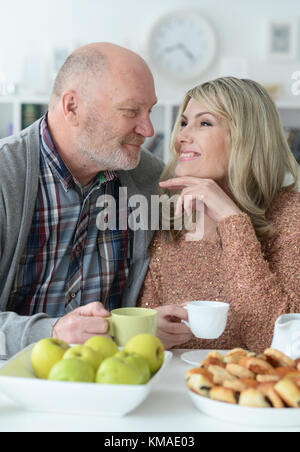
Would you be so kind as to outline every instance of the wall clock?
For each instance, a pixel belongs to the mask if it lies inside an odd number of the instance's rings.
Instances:
[[[161,18],[152,28],[149,35],[148,44],[148,49],[150,61],[157,69],[167,77],[179,81],[186,81],[198,78],[208,69],[216,55],[217,43],[216,35],[211,25],[198,12],[190,11],[178,11],[169,14]]]

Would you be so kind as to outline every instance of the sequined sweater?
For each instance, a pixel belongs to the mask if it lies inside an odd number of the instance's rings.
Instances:
[[[151,260],[138,303],[139,306],[155,308],[162,305],[179,304],[194,300],[216,300],[228,302],[230,306],[228,321],[224,334],[218,340],[204,340],[196,338],[176,348],[219,349],[228,349],[240,347],[255,351],[261,351],[270,346],[272,341],[275,321],[281,314],[300,312],[300,193],[281,191],[267,217],[274,223],[276,232],[274,237],[262,244],[258,241],[249,216],[244,213],[229,217],[218,224],[218,237],[215,241],[203,239],[197,242],[186,242],[183,236],[174,242],[170,242],[164,233],[157,232],[150,247]]]

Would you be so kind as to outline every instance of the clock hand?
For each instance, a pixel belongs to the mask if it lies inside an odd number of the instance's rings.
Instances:
[[[178,45],[183,51],[189,59],[194,61],[195,60],[195,56],[188,50],[184,44],[180,43]]]
[[[180,44],[178,44],[176,45],[170,46],[166,48],[165,49],[166,52],[169,53],[174,51],[175,50],[176,50],[181,47]]]

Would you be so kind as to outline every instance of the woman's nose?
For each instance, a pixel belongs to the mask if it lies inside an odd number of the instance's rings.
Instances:
[[[178,132],[177,136],[177,140],[181,142],[185,142],[192,143],[193,141],[193,137],[190,131],[186,126],[185,128]]]

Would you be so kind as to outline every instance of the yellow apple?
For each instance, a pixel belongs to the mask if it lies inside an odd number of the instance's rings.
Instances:
[[[113,341],[113,340],[105,336],[94,336],[86,341],[84,345],[88,346],[94,350],[95,351],[99,353],[105,358],[111,357],[112,356],[119,351],[118,347],[117,346]]]
[[[92,365],[81,359],[75,358],[70,358],[68,359],[63,359],[55,364],[52,368],[48,376],[48,380],[57,381],[77,382],[94,383],[95,379],[95,373],[94,369]]]
[[[68,349],[65,353],[63,357],[64,361],[65,359],[76,358],[81,359],[86,362],[90,364],[94,368],[95,372],[97,371],[100,365],[104,358],[101,354],[97,352],[90,347],[85,345],[75,345],[75,346]]]
[[[135,353],[129,353],[123,350],[124,351],[120,351],[114,355],[115,358],[119,358],[123,359],[124,362],[131,364],[138,368],[138,370],[142,373],[143,377],[143,384],[145,384],[150,380],[151,376],[150,368],[149,367],[148,363],[144,357]]]
[[[104,360],[100,366],[97,372],[95,382],[102,384],[123,384],[138,385],[143,384],[143,375],[137,367],[127,362],[124,359],[113,356]]]
[[[32,367],[36,376],[41,379],[47,379],[49,373],[51,369],[56,363],[62,359],[65,353],[70,347],[67,343],[61,340],[52,338],[45,338],[36,343],[33,348],[31,354],[31,361]]]
[[[156,373],[162,365],[164,361],[164,348],[162,343],[159,338],[153,335],[149,334],[140,334],[131,338],[124,347],[124,351],[130,353],[136,353],[140,355],[145,358],[148,363],[150,370],[152,374]]]

